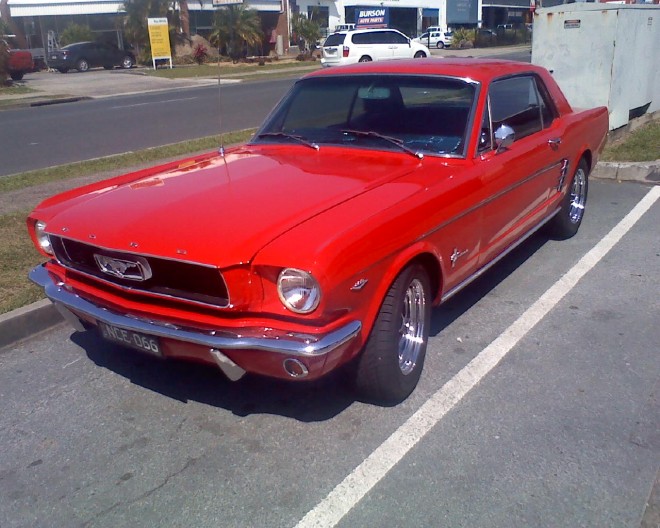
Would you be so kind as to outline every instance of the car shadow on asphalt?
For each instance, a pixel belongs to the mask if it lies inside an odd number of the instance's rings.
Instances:
[[[93,330],[74,333],[71,338],[74,343],[84,349],[90,359],[98,366],[112,371],[140,386],[182,402],[194,401],[225,409],[239,416],[247,416],[253,414],[273,414],[292,418],[304,422],[324,421],[332,418],[357,401],[369,402],[358,397],[351,389],[346,372],[342,370],[312,382],[293,382],[252,375],[248,375],[236,382],[231,382],[214,366],[174,360],[164,360],[106,342]],[[549,240],[547,236],[537,234],[529,239],[486,273],[446,303],[432,312],[430,336],[437,335],[486,295],[528,259]]]

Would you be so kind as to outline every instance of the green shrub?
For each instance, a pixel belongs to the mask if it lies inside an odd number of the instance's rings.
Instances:
[[[452,43],[452,47],[457,48],[472,47],[473,44],[474,32],[469,30],[465,28],[457,28],[453,30]]]
[[[63,46],[77,42],[94,41],[94,36],[89,26],[71,23],[63,30],[60,36],[60,45]]]

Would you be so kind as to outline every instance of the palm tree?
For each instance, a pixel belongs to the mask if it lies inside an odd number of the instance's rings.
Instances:
[[[149,38],[147,18],[152,17],[164,17],[171,18],[171,12],[173,5],[172,0],[124,0],[124,8],[126,15],[124,21],[124,33],[129,41],[134,45],[137,53],[139,54],[142,48],[149,49]]]
[[[218,10],[215,19],[215,28],[210,38],[211,43],[221,48],[226,48],[228,55],[235,61],[246,55],[246,46],[256,46],[262,43],[263,39],[263,33],[259,17],[256,10],[248,9],[240,5],[229,5]]]
[[[321,37],[321,33],[319,24],[302,13],[298,12],[293,15],[291,22],[292,30],[303,43],[301,53],[311,55],[314,46]]]

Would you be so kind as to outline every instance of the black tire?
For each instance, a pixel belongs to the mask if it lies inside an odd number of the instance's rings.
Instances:
[[[369,56],[362,56],[359,60],[359,62],[371,62],[372,60],[373,59]]]
[[[22,80],[24,76],[24,72],[22,71],[14,71],[9,73],[12,80],[17,81],[18,81]]]
[[[445,47],[444,42],[439,40],[436,45],[436,48],[439,49],[443,49]]]
[[[76,69],[80,72],[87,72],[90,68],[89,64],[87,60],[83,58],[82,58],[77,61],[76,65]]]
[[[365,348],[355,363],[354,381],[356,389],[360,395],[370,401],[389,404],[401,402],[414,390],[420,378],[424,362],[429,333],[431,309],[431,288],[428,273],[420,264],[413,264],[404,269],[390,287],[384,299]]]
[[[588,180],[589,168],[586,160],[581,159],[569,183],[566,195],[563,199],[560,210],[552,219],[548,224],[549,233],[553,238],[560,239],[568,239],[575,235],[578,231],[582,221],[586,207],[588,191]]]
[[[134,65],[134,61],[133,58],[127,55],[122,59],[121,63],[121,67],[124,69],[130,69]]]
[[[419,51],[415,53],[414,58],[426,58],[426,53],[422,51]]]
[[[63,74],[67,73],[69,70],[68,68],[60,67],[62,68],[58,68],[58,71]]]

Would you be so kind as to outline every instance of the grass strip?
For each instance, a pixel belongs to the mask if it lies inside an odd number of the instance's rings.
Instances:
[[[261,73],[268,74],[271,72],[284,69],[294,69],[303,71],[317,69],[321,66],[316,62],[288,61],[282,62],[268,63],[262,66],[255,64],[236,64],[226,63],[178,66],[172,69],[166,68],[155,70],[149,69],[145,73],[150,76],[171,79],[205,77],[240,77],[241,75],[248,74],[252,75]]]
[[[610,143],[606,146],[601,157],[601,161],[620,162],[637,162],[654,161],[660,159],[660,121],[656,120],[641,127],[631,133],[622,140]]]
[[[5,313],[44,298],[43,290],[30,282],[27,277],[29,270],[45,260],[35,249],[28,234],[25,220],[29,212],[28,210],[0,216],[0,238],[3,242],[0,246],[0,304],[0,313]]]
[[[0,192],[12,191],[55,181],[59,181],[81,177],[100,172],[134,167],[138,165],[160,161],[167,158],[174,158],[205,150],[211,150],[220,144],[220,134],[208,137],[122,154],[31,171],[0,177]],[[223,142],[228,145],[247,141],[254,133],[254,129],[228,133],[223,135]]]

